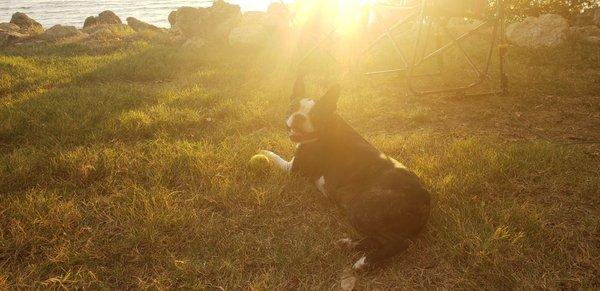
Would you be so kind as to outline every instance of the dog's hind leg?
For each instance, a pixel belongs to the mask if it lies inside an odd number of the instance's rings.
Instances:
[[[356,250],[361,251],[369,251],[380,248],[382,245],[380,241],[372,237],[366,237],[356,242],[357,244],[355,247]]]
[[[292,167],[294,159],[292,157],[292,160],[288,162],[282,158],[278,155],[270,151],[265,150],[261,150],[260,153],[264,155],[275,165],[281,170],[285,172],[291,172]]]
[[[387,243],[378,248],[365,256],[361,257],[353,266],[354,271],[360,271],[365,269],[371,266],[395,255],[407,249],[410,245],[410,241],[405,239],[401,240]]]

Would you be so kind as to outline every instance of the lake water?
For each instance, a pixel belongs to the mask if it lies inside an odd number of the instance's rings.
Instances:
[[[105,10],[111,10],[117,14],[124,22],[127,17],[132,16],[149,23],[162,27],[169,27],[167,16],[171,11],[183,6],[200,7],[210,6],[212,1],[194,0],[112,0],[101,1],[81,0],[0,0],[0,22],[9,22],[12,14],[16,12],[23,12],[42,24],[46,29],[56,24],[71,25],[82,27],[86,17],[96,15]],[[240,5],[243,11],[265,10],[271,2],[278,2],[271,0],[233,0],[227,2]]]

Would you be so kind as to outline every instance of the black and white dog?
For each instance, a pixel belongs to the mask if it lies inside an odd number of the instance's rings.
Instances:
[[[319,100],[306,99],[303,78],[299,77],[294,86],[287,125],[290,139],[298,144],[294,157],[288,162],[269,150],[261,152],[283,171],[298,173],[314,181],[318,189],[335,203],[345,215],[353,227],[366,236],[363,240],[341,239],[339,243],[349,248],[368,253],[353,264],[353,269],[360,270],[403,251],[409,246],[411,237],[415,237],[424,227],[429,217],[430,197],[418,177],[397,161],[380,152],[356,132],[336,113],[337,103],[340,92],[339,86],[334,86]]]

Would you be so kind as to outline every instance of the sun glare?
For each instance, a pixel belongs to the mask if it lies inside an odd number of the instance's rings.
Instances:
[[[367,0],[339,0],[338,7],[338,13],[337,21],[340,28],[340,33],[350,34],[354,34],[361,25],[365,15],[364,11],[369,1]]]
[[[296,25],[302,26],[307,25],[314,25],[317,23],[327,30],[333,30],[342,35],[351,35],[356,33],[364,17],[364,12],[370,0],[298,0],[294,4],[296,15],[294,20]]]

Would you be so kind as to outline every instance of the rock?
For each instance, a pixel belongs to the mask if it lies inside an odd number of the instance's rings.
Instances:
[[[101,12],[98,16],[90,16],[85,19],[83,27],[85,29],[95,26],[100,25],[121,25],[123,24],[120,18],[113,12],[109,10]]]
[[[218,0],[213,3],[213,6],[206,8],[181,7],[176,12],[171,14],[169,18],[174,24],[173,28],[183,34],[186,38],[199,37],[209,40],[221,40],[226,41],[230,32],[234,27],[238,26],[242,18],[240,7],[237,5],[232,5],[222,1]]]
[[[82,32],[74,26],[65,26],[58,24],[51,27],[45,31],[39,36],[43,39],[51,41],[55,41],[61,39],[73,37],[79,37],[84,36]]]
[[[593,25],[589,25],[587,26],[574,26],[569,28],[569,38],[572,40],[580,42],[588,42],[587,39],[591,37],[600,37],[600,28],[597,26]]]
[[[174,27],[176,23],[176,19],[177,11],[175,10],[176,11],[171,11],[168,16],[168,20],[172,28],[173,27]]]
[[[20,28],[18,25],[11,23],[0,23],[0,31],[7,32],[17,32],[21,29]]]
[[[133,17],[128,17],[126,20],[128,25],[135,31],[137,32],[142,31],[156,31],[160,30],[159,28],[155,26],[139,20]]]
[[[234,46],[249,47],[259,47],[263,45],[266,41],[268,37],[267,31],[265,27],[260,24],[256,24],[252,25],[248,25],[242,26],[232,29],[229,35],[229,41],[230,45]]]
[[[44,30],[41,24],[31,18],[24,13],[18,12],[13,14],[11,18],[10,23],[17,25],[20,29],[20,33],[25,34],[39,34]]]
[[[600,26],[600,7],[593,9],[594,12],[592,17],[592,21],[594,25]]]
[[[90,16],[85,19],[83,27],[84,29],[87,28],[100,24],[99,23],[98,17],[92,16]]]
[[[28,35],[20,33],[21,32],[15,31],[0,31],[0,46],[4,46],[22,42],[28,39]]]
[[[197,50],[195,49],[199,49],[205,47],[207,43],[206,42],[204,39],[198,37],[194,37],[187,40],[182,46],[183,48]]]
[[[212,21],[217,22],[224,22],[233,19],[240,21],[242,16],[241,10],[239,5],[233,5],[221,0],[217,0],[213,2],[213,6],[209,7],[210,17]]]
[[[56,41],[62,39],[74,37],[80,37],[84,35],[81,31],[78,30],[75,26],[71,26],[55,25],[45,31],[45,32],[41,34],[41,38],[50,41]]]
[[[508,41],[516,45],[530,48],[549,47],[555,47],[561,44],[566,40],[569,27],[567,20],[560,16],[555,14],[545,14],[538,18],[534,17],[528,17],[522,22],[511,23],[506,29],[506,34]]]
[[[173,17],[175,23],[174,28],[178,29],[183,35],[189,38],[202,35],[204,30],[206,29],[202,24],[208,12],[209,11],[205,8],[180,7],[175,13]]]
[[[242,15],[241,10],[239,5],[233,5],[221,0],[217,0],[213,2],[213,6],[209,7],[209,11],[206,24],[210,29],[207,36],[211,39],[219,41],[220,40],[226,41],[232,29],[241,23]]]
[[[101,12],[98,16],[98,20],[99,24],[123,24],[123,23],[119,17],[113,12],[109,10],[108,10]]]

